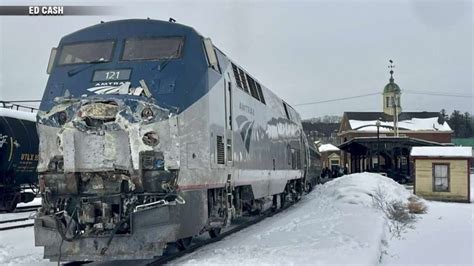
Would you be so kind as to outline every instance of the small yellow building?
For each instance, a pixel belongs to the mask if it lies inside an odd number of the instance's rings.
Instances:
[[[426,199],[445,201],[470,202],[470,161],[472,158],[472,147],[450,147],[444,146],[442,147],[413,147],[410,155],[414,162],[414,193]]]

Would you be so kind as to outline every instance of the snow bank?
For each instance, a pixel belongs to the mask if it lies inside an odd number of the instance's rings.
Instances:
[[[413,194],[396,182],[391,179],[379,174],[364,172],[366,173],[359,173],[346,175],[324,184],[324,188],[327,194],[331,195],[333,202],[355,204],[370,207],[373,205],[372,196],[379,189],[383,192],[386,200],[390,202],[395,200],[402,201],[406,201]]]
[[[301,201],[283,212],[242,231],[226,238],[219,242],[205,247],[175,262],[176,264],[197,265],[313,265],[348,264],[375,265],[379,263],[386,237],[386,220],[381,212],[373,208],[371,196],[379,187],[385,191],[388,199],[399,200],[406,200],[411,194],[402,186],[388,178],[381,175],[368,173],[360,173],[341,177],[317,187]]]

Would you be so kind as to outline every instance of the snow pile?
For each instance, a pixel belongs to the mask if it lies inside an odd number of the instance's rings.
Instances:
[[[340,149],[332,144],[322,144],[322,145],[318,147],[318,151],[320,152],[335,151],[339,151]]]
[[[400,130],[406,130],[419,131],[423,130],[434,131],[451,131],[451,129],[447,122],[443,122],[442,124],[438,122],[438,117],[434,117],[430,118],[413,118],[409,120],[402,120],[398,122],[398,126]],[[350,125],[352,129],[360,131],[365,131],[376,132],[377,128],[376,124],[377,120],[366,120],[368,121],[360,120],[349,120]],[[394,124],[393,121],[380,121],[380,132],[386,132],[393,131]]]
[[[472,157],[472,147],[433,147],[429,146],[431,147],[413,147],[411,151],[411,156],[417,156],[438,157]]]
[[[324,184],[324,188],[327,194],[331,195],[334,201],[340,203],[356,204],[368,207],[373,207],[373,201],[372,196],[379,190],[384,193],[385,198],[388,202],[397,201],[407,201],[410,196],[414,196],[407,189],[391,179],[375,173],[357,173],[343,176],[332,181]]]
[[[366,173],[360,173],[341,177],[322,185],[318,186],[302,200],[287,210],[242,231],[226,238],[219,242],[202,248],[187,256],[177,260],[175,264],[202,265],[311,265],[350,264],[375,265],[379,263],[384,246],[387,224],[382,212],[372,207],[372,200],[370,195],[379,187],[385,191],[388,199],[399,200],[405,200],[412,194],[397,183],[381,175]]]

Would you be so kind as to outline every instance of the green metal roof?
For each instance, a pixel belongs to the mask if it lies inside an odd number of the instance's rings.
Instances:
[[[399,86],[395,83],[394,84],[394,80],[391,76],[390,81],[384,88],[384,93],[392,92],[396,92],[400,93],[400,91],[401,91]]]

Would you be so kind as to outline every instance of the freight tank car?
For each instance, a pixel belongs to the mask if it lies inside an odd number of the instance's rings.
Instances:
[[[19,202],[28,202],[33,200],[35,196],[34,191],[37,184],[38,178],[36,170],[38,159],[38,137],[36,131],[36,114],[34,113],[15,110],[0,107],[0,211],[13,211]],[[30,188],[30,191],[25,191],[25,188]]]
[[[298,113],[289,105],[261,84],[258,80],[214,46],[209,38],[205,38],[190,27],[174,23],[152,20],[124,20],[98,24],[64,36],[50,58],[50,75],[38,114],[40,188],[43,196],[43,205],[35,221],[35,244],[44,247],[44,257],[53,260],[87,260],[142,259],[160,256],[168,243],[177,243],[179,248],[185,248],[193,236],[206,232],[214,237],[237,216],[257,213],[269,205],[280,206],[283,202],[300,198],[305,186],[305,171],[308,154],[306,142]]]

